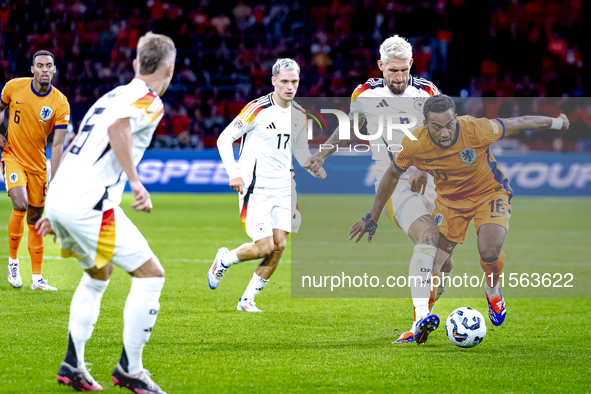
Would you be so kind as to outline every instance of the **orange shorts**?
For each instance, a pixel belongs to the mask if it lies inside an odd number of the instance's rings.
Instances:
[[[28,200],[28,205],[39,208],[44,207],[47,190],[47,173],[42,173],[42,174],[27,172],[13,157],[8,157],[1,160],[1,166],[6,190],[9,191],[15,187],[25,187],[27,192]]]
[[[499,225],[508,230],[511,212],[510,197],[512,196],[503,190],[482,197],[475,202],[474,208],[458,210],[460,209],[451,208],[443,204],[440,198],[435,199],[435,208],[433,215],[435,223],[440,233],[449,241],[462,244],[464,240],[470,221],[474,218],[474,224],[477,233],[481,225],[490,223]]]

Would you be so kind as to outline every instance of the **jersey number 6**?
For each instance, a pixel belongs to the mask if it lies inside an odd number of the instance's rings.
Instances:
[[[447,174],[443,171],[438,169],[434,171],[433,170],[429,170],[429,171],[433,177],[437,177],[442,180],[445,181],[449,180]]]

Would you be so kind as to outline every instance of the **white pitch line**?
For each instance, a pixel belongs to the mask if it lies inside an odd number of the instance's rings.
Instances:
[[[161,261],[166,262],[179,262],[200,263],[211,263],[214,261],[211,259],[161,259]],[[67,260],[70,258],[62,258],[59,256],[44,256],[44,260]],[[19,259],[30,259],[30,256],[19,256]],[[281,263],[291,263],[291,260],[281,260]],[[6,259],[10,257],[7,255],[5,256],[0,256],[0,259]]]
[[[65,260],[65,259],[58,256],[49,256],[45,255],[43,258],[45,259],[43,260]],[[19,255],[19,260],[22,259],[30,259],[30,256]],[[7,255],[5,256],[0,256],[0,259],[6,259],[10,257]]]
[[[179,262],[198,263],[206,263],[210,264],[214,261],[211,259],[161,259],[161,261],[166,262]],[[283,264],[286,263],[291,264],[291,260],[282,260],[279,262]]]
[[[405,266],[409,264],[408,261],[382,261],[378,262],[356,261],[339,261],[332,260],[327,261],[316,262],[320,264],[339,265],[376,265],[380,266],[397,265]],[[534,264],[541,266],[569,266],[573,267],[584,266],[588,266],[590,262],[582,261],[580,262],[537,262]],[[175,262],[192,263],[211,263],[212,259],[160,259],[164,262],[177,263]],[[67,260],[70,258],[63,258],[59,256],[44,256],[44,260]],[[457,263],[458,264],[470,266],[479,264],[478,262],[466,261]],[[281,260],[281,264],[292,264],[291,260]],[[298,264],[309,263],[309,260],[299,262],[301,261],[296,260],[293,263]],[[19,256],[19,259],[29,260],[30,256]],[[10,256],[6,255],[4,256],[0,256],[0,259],[6,259]]]

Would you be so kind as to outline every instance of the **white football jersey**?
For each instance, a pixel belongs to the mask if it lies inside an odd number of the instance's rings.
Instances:
[[[93,209],[104,211],[120,204],[121,198],[127,178],[111,147],[107,129],[119,118],[129,118],[131,126],[132,140],[132,152],[134,163],[137,166],[150,142],[153,134],[164,113],[164,106],[159,96],[143,80],[135,78],[127,85],[118,87],[101,97],[89,110],[82,121],[79,131],[70,152],[66,154],[49,188],[46,204],[57,210],[86,210]]]
[[[426,99],[431,96],[438,95],[439,91],[434,84],[424,79],[410,76],[409,83],[404,93],[397,95],[393,94],[382,78],[371,78],[364,84],[358,86],[352,94],[349,117],[352,121],[356,115],[361,126],[366,120],[368,133],[373,136],[381,129],[381,138],[363,143],[371,144],[372,157],[381,167],[389,165],[393,160],[393,153],[389,152],[386,146],[392,144],[400,144],[406,134],[400,130],[394,129],[392,133],[392,138],[388,140],[386,132],[388,117],[394,115],[394,123],[411,124],[412,118],[404,115],[407,114],[411,115],[416,119],[416,123],[411,129],[421,125],[424,119],[423,106]],[[391,150],[395,152],[397,148],[392,146]],[[379,148],[376,144],[383,144]]]
[[[292,152],[302,165],[306,158],[310,156],[305,131],[306,117],[302,108],[294,100],[288,108],[283,108],[277,104],[270,93],[247,104],[240,113],[223,132],[218,141],[219,150],[230,179],[242,177],[246,189],[252,187],[276,188],[291,187],[292,177]],[[226,142],[234,141],[242,137],[239,158],[239,169],[236,168],[231,151],[231,145]]]

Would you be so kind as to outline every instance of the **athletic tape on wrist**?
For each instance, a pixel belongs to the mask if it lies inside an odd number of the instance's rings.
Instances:
[[[559,118],[553,118],[552,121],[551,129],[558,130],[559,130],[562,128],[563,124],[563,119]]]

